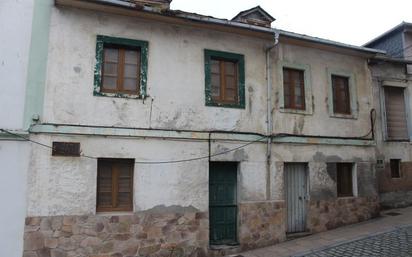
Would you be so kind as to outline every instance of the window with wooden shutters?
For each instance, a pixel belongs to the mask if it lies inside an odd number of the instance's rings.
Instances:
[[[205,81],[206,105],[211,106],[242,108],[245,108],[245,85],[244,56],[238,54],[209,50],[205,50]]]
[[[342,76],[332,75],[332,80],[333,102],[333,110],[335,114],[351,114],[350,98],[349,85],[349,78],[347,77]]]
[[[141,53],[139,48],[129,48],[113,45],[104,45],[104,57],[102,75],[102,92],[134,94],[138,95],[140,86],[140,57]]]
[[[305,110],[305,87],[304,70],[293,69],[284,67],[283,69],[284,101],[284,108],[290,109]]]
[[[337,182],[336,180],[337,186],[337,196],[340,197],[346,197],[353,196],[353,187],[352,174],[352,170],[353,164],[351,163],[337,163],[336,165],[337,177]]]
[[[211,64],[212,94],[213,101],[217,103],[227,104],[236,104],[238,101],[238,89],[237,72],[238,66],[236,61],[221,59],[212,58]]]
[[[97,185],[97,212],[114,211],[133,211],[133,176],[134,160],[128,159],[99,159],[98,162]]]
[[[98,35],[96,46],[96,64],[94,76],[94,95],[103,96],[133,98],[144,98],[146,95],[147,74],[148,60],[148,42],[144,41],[121,38],[117,38]]]
[[[408,132],[405,104],[404,93],[404,88],[398,87],[390,87],[388,86],[384,88],[385,98],[386,119],[387,133],[387,139],[392,140],[408,140],[409,137]]]

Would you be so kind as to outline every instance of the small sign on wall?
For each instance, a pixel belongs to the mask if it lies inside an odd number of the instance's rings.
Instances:
[[[80,143],[70,142],[53,142],[53,145],[52,156],[65,156],[76,157],[80,157]]]
[[[384,159],[377,159],[376,166],[377,169],[384,169],[385,167],[385,163]]]

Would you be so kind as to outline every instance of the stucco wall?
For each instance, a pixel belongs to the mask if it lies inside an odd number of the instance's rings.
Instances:
[[[0,234],[0,256],[20,257],[22,252],[23,242],[24,220],[26,216],[26,199],[27,167],[29,156],[29,146],[26,142],[4,141],[0,141],[0,172],[2,176],[1,182],[1,189],[0,200],[3,207],[0,216],[0,225],[1,229]]]
[[[0,86],[1,91],[0,98],[1,107],[0,110],[0,127],[11,129],[22,129],[24,106],[26,80],[29,50],[31,40],[31,29],[33,10],[33,0],[17,1],[19,0],[2,0],[0,3],[0,43],[2,50],[0,53],[0,75],[1,79]]]

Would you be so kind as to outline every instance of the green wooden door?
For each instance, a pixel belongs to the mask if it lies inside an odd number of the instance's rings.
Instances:
[[[209,166],[209,204],[210,226],[210,243],[213,245],[232,245],[237,243],[237,163],[231,162],[211,162]]]

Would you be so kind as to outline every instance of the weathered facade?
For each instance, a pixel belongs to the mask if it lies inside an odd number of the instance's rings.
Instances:
[[[412,44],[411,35],[411,24],[407,23],[402,23],[391,30],[380,36],[367,44],[367,46],[385,50],[388,52],[389,57],[383,58],[374,58],[370,63],[371,70],[373,78],[374,95],[377,113],[376,121],[377,127],[377,157],[380,163],[378,173],[380,199],[382,207],[398,207],[407,206],[412,204],[412,170],[411,163],[412,159],[410,141],[412,133],[411,116],[412,105],[410,100],[411,90],[411,80],[410,65],[412,61],[410,49]]]
[[[33,3],[31,47],[28,69],[22,135],[31,139],[27,166],[19,168],[27,171],[27,202],[23,253],[24,257],[63,256],[172,256],[216,256],[270,245],[301,234],[318,232],[369,219],[378,215],[380,206],[398,206],[410,204],[411,186],[409,139],[410,81],[404,69],[408,62],[384,56],[385,51],[348,45],[271,28],[275,19],[259,6],[242,12],[230,21],[169,9],[170,0],[121,1],[47,0]],[[401,129],[388,130],[388,114],[398,107],[386,104],[400,95],[398,89],[385,96],[386,87],[404,88],[405,118]],[[388,132],[408,136],[405,142],[387,141]],[[401,178],[393,179],[396,164]],[[397,45],[397,36],[391,44]]]

